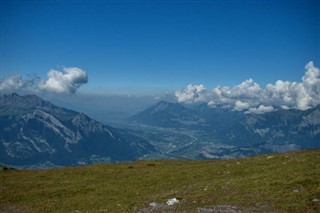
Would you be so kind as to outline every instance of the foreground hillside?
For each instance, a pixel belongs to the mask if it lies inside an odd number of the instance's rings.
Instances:
[[[213,161],[180,161],[176,160],[142,161],[130,163],[108,164],[46,170],[12,170],[0,171],[1,183],[0,204],[1,212],[217,212],[221,211],[236,212],[320,212],[320,150],[311,151],[295,152],[282,154],[264,155],[251,158]],[[176,198],[179,202],[171,206],[166,204],[168,199]]]

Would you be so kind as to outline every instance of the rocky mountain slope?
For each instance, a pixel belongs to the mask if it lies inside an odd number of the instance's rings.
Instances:
[[[42,165],[46,167],[52,165],[74,165],[91,163],[96,162],[110,162],[135,160],[148,153],[155,152],[155,148],[143,139],[129,134],[123,130],[116,129],[102,124],[92,119],[85,114],[58,107],[34,95],[20,96],[15,93],[10,95],[3,95],[0,99],[0,149],[1,155],[0,162],[5,164],[17,166],[34,165]]]

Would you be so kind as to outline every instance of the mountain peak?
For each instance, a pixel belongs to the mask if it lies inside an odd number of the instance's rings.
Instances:
[[[22,97],[20,96],[16,93],[11,93],[13,94],[9,95],[10,96],[13,98],[16,97]]]
[[[170,103],[163,101],[158,102],[156,105],[155,105],[151,107],[151,112],[149,113],[153,114],[156,113],[160,111],[162,111],[168,108],[170,104]]]
[[[21,96],[16,93],[12,93],[12,94],[0,96],[0,104],[3,106],[7,106],[21,108],[28,108],[47,107],[52,107],[52,104],[49,102],[44,100],[36,95],[27,95]]]
[[[145,112],[152,114],[168,111],[176,111],[185,110],[185,107],[183,106],[179,103],[175,103],[163,101],[159,101],[159,102],[154,105],[153,105],[145,110]]]
[[[179,103],[175,102],[176,103],[161,101],[153,105],[141,112],[135,115],[130,118],[131,121],[149,124],[164,127],[177,127],[183,125],[183,126],[190,125],[197,125],[201,122],[197,114],[193,112],[193,110],[185,107]]]
[[[162,100],[158,102],[154,105],[166,104],[170,104],[172,103]]]

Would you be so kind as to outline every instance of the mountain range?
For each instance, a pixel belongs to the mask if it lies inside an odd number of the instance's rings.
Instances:
[[[0,164],[18,167],[45,167],[66,166],[88,164],[100,162],[108,162],[131,161],[141,159],[169,158],[194,159],[214,159],[243,157],[275,152],[285,152],[295,150],[320,148],[320,106],[304,111],[293,109],[285,109],[274,107],[275,111],[259,114],[242,112],[229,109],[223,106],[211,107],[206,104],[186,105],[161,101],[149,107],[143,111],[126,119],[123,126],[116,128],[101,123],[82,113],[59,107],[34,95],[28,95],[22,96],[14,94],[0,96]]]
[[[215,107],[211,107],[206,104],[191,105],[183,105],[179,103],[171,103],[162,101],[131,117],[129,120],[137,124],[143,124],[155,127],[168,128],[172,128],[176,131],[184,132],[188,134],[194,133],[192,137],[198,140],[193,139],[193,143],[185,143],[185,145],[176,147],[171,153],[176,155],[201,159],[231,157],[239,157],[274,152],[283,152],[293,150],[320,148],[320,106],[305,111],[293,109],[283,109],[276,106],[274,111],[260,114],[252,113],[246,113],[229,109],[222,106]],[[186,153],[193,152],[191,156]]]
[[[52,104],[35,95],[20,96],[15,94],[1,96],[0,101],[0,149],[1,155],[0,162],[7,165],[18,166],[34,165],[47,167],[50,166],[64,166],[103,162],[131,161],[138,159],[144,155],[156,151],[155,147],[139,137],[129,134],[126,131],[102,124],[92,119],[85,114],[59,107]]]

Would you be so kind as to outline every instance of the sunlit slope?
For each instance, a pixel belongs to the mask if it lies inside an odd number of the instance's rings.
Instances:
[[[176,160],[154,161],[141,161],[130,163],[94,165],[88,166],[47,170],[9,170],[0,172],[1,182],[1,211],[12,210],[26,212],[138,212],[207,212],[213,210],[229,210],[249,212],[320,212],[320,150],[311,151],[297,152],[259,156],[251,158],[213,161],[180,161]],[[169,207],[165,202],[171,198],[177,198],[179,203]]]

